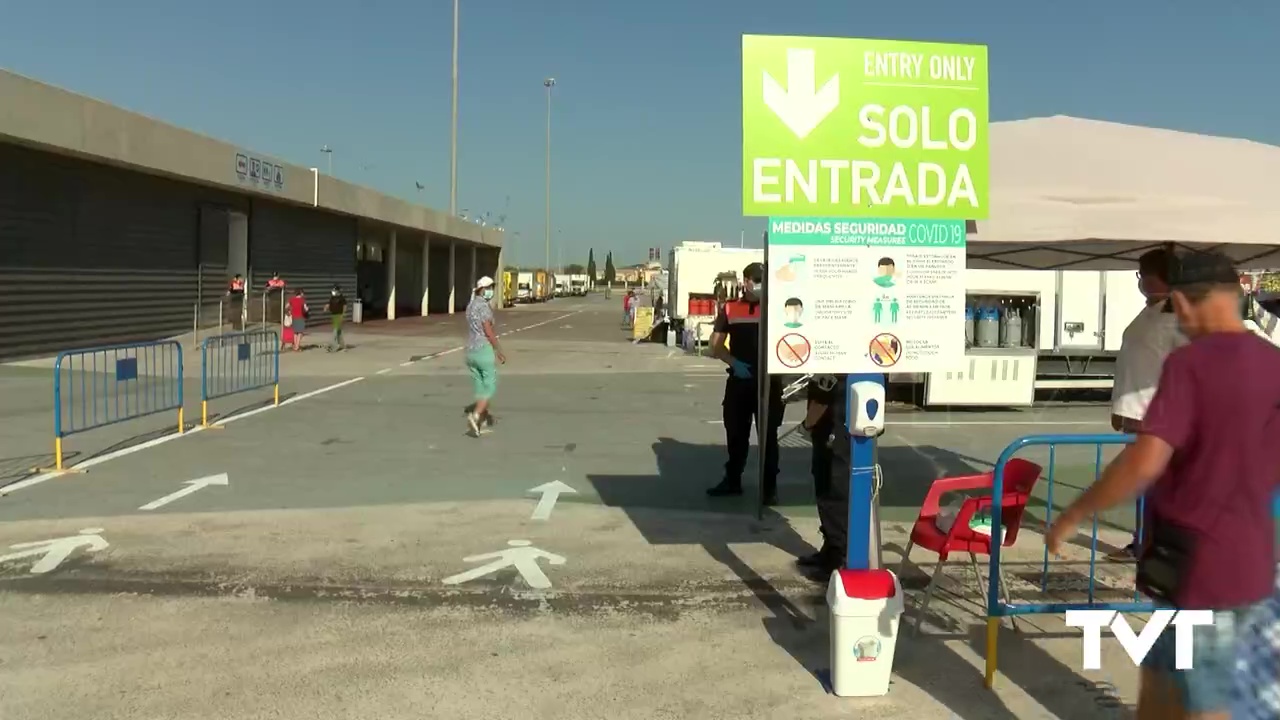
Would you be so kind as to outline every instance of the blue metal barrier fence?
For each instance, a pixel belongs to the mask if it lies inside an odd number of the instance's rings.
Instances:
[[[69,435],[170,410],[178,411],[178,433],[183,432],[183,389],[184,371],[182,346],[175,340],[105,346],[64,351],[56,356],[54,370],[54,440],[55,470],[64,470],[63,438]]]
[[[273,387],[273,403],[279,406],[279,365],[280,337],[274,330],[224,334],[207,338],[201,343],[201,426],[209,426],[208,403],[213,399],[269,386]]]
[[[1087,599],[1085,603],[1013,603],[1011,597],[1002,603],[1000,595],[1001,559],[1001,543],[992,541],[988,579],[985,687],[992,687],[997,666],[997,633],[1002,618],[1030,614],[1060,614],[1077,609],[1095,609],[1122,612],[1150,612],[1153,608],[1152,603],[1141,601],[1135,586],[1134,600],[1130,602],[1096,602],[1096,578],[1099,522],[1096,515],[1092,518]],[[992,490],[992,498],[1000,498],[1003,494],[1005,466],[1025,447],[1049,446],[1047,470],[1046,525],[1051,524],[1053,515],[1056,449],[1060,446],[1094,446],[1094,480],[1099,477],[1103,469],[1103,446],[1129,445],[1134,439],[1133,435],[1113,434],[1062,434],[1025,436],[1014,441],[1002,452],[995,466]],[[991,538],[1002,538],[1001,513],[992,511]],[[1047,591],[1049,555],[1046,547],[1041,570],[1041,592]],[[1137,535],[1142,538],[1144,513],[1142,498],[1137,501]]]

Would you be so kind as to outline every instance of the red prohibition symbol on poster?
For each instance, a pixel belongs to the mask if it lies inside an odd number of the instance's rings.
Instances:
[[[790,333],[783,336],[778,342],[775,349],[776,356],[781,363],[787,367],[793,369],[803,366],[809,359],[811,352],[811,345],[807,338],[797,333]]]

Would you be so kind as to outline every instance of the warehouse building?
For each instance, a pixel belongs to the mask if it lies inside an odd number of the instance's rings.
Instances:
[[[71,348],[174,336],[223,323],[229,310],[224,304],[230,279],[239,272],[247,281],[246,316],[277,316],[280,295],[263,292],[273,273],[320,301],[336,282],[351,299],[364,299],[364,315],[393,319],[464,309],[475,279],[501,268],[503,231],[467,221],[183,129],[14,74],[0,71],[0,358],[31,356]]]

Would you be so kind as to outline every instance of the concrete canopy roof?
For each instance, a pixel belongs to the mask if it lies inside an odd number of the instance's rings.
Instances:
[[[1229,254],[1243,269],[1280,266],[1280,147],[1249,141],[1060,116],[991,124],[991,203],[989,219],[969,225],[968,264],[970,268],[1097,269],[1131,269],[1144,251],[1172,243],[1183,248],[1212,249]]]
[[[178,127],[0,69],[0,140],[151,174],[317,208],[408,231],[424,232],[481,245],[502,247],[504,233],[496,228],[487,227],[332,177]],[[280,183],[253,183],[238,172],[238,157],[264,162],[280,170]]]

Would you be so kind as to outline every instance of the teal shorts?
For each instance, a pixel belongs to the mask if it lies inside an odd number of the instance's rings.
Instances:
[[[471,376],[473,384],[473,395],[476,400],[488,400],[495,394],[497,383],[496,356],[492,346],[487,344],[480,348],[466,351],[466,364]]]

